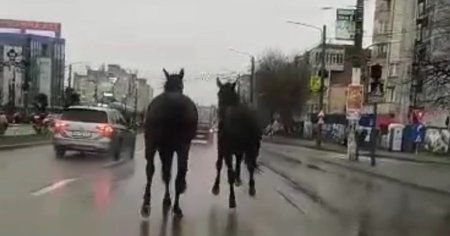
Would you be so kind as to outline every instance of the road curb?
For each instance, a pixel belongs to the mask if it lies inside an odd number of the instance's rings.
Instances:
[[[332,152],[343,154],[346,154],[347,152],[342,150],[338,150],[330,148],[326,148],[322,147],[319,148],[308,145],[297,144],[275,140],[267,140],[263,139],[263,142],[277,144],[290,146],[307,148],[309,149],[321,151]],[[380,154],[376,154],[377,159],[378,158],[385,159],[390,159],[409,162],[427,164],[432,164],[449,165],[450,167],[450,162],[444,162],[429,160],[420,160],[407,158],[391,156],[391,155]]]
[[[45,140],[29,142],[16,144],[0,145],[0,151],[11,150],[23,148],[30,147],[38,146],[47,145],[51,144],[51,140],[50,138],[46,140]],[[135,134],[138,135],[142,135],[143,133],[143,131],[139,131]]]
[[[333,161],[322,158],[314,158],[319,160],[324,163],[337,166],[343,168],[358,172],[364,174],[374,177],[377,177],[388,181],[397,183],[402,185],[407,186],[421,190],[427,191],[442,195],[446,197],[450,197],[450,191],[440,189],[428,186],[418,184],[411,182],[406,181],[401,179],[385,175],[364,169]],[[271,150],[264,148],[264,151],[271,153],[275,155],[279,155],[285,158],[296,160],[297,159],[287,154],[282,153],[277,151]]]
[[[51,140],[43,140],[45,141],[40,141],[24,143],[19,144],[5,145],[0,145],[0,151],[8,150],[12,150],[22,148],[38,146],[46,145],[51,144]]]

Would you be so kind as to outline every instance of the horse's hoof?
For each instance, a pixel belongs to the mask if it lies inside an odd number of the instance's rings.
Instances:
[[[179,218],[183,217],[183,212],[179,206],[175,206],[173,209],[174,215],[177,217],[181,217]]]
[[[237,179],[235,183],[235,186],[238,187],[242,185],[242,180],[241,179]]]
[[[236,208],[237,204],[236,205],[236,200],[234,199],[230,199],[229,202],[229,208],[232,209]]]
[[[252,187],[250,187],[249,190],[249,194],[251,197],[255,197],[256,193],[256,190],[254,186]]]
[[[164,197],[163,202],[163,207],[170,207],[171,205],[171,198],[169,196],[165,196],[167,197]]]
[[[142,217],[144,218],[148,218],[150,214],[151,209],[150,206],[151,205],[143,204],[141,208],[141,212],[140,212]]]
[[[212,189],[212,190],[213,195],[217,195],[216,196],[220,193],[220,187],[218,185],[214,185]]]

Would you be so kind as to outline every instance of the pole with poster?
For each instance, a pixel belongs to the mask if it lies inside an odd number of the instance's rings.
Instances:
[[[349,131],[348,136],[347,149],[348,157],[350,161],[358,161],[358,146],[356,138],[356,127],[360,118],[360,113],[363,106],[363,86],[359,84],[349,84],[347,91],[347,95],[346,106],[347,118],[349,121]]]

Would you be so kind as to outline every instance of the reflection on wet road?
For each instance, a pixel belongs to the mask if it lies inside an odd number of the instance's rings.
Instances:
[[[323,164],[291,162],[262,151],[262,165],[256,180],[258,195],[254,199],[249,197],[246,183],[236,190],[238,205],[236,210],[228,210],[226,175],[223,170],[222,193],[216,197],[210,193],[215,173],[216,150],[214,145],[196,144],[192,146],[189,167],[187,192],[180,200],[185,215],[182,219],[174,218],[171,209],[162,208],[163,188],[159,171],[160,163],[156,162],[157,172],[154,179],[151,216],[147,222],[140,219],[139,210],[145,181],[143,139],[139,136],[135,160],[112,165],[109,159],[75,154],[61,160],[55,160],[51,146],[44,146],[0,152],[0,235],[41,235],[45,236],[78,235],[163,235],[187,236],[215,235],[219,236],[238,235],[246,236],[285,235],[450,235],[450,202],[447,198],[364,176]],[[315,155],[312,151],[306,152],[301,155]]]

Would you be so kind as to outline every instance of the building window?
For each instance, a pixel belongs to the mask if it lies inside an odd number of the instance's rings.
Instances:
[[[42,56],[47,57],[48,55],[48,45],[47,44],[43,44],[42,47]]]
[[[422,41],[423,39],[423,28],[422,24],[418,24],[417,27],[416,35],[416,39],[419,41]]]
[[[417,10],[417,16],[415,17],[419,18],[422,18],[424,16],[425,12],[425,8],[426,6],[425,1],[422,1],[418,3]]]
[[[383,58],[387,57],[387,44],[382,44],[378,46],[377,47],[377,57],[379,58]]]
[[[391,63],[389,67],[389,76],[392,77],[397,77],[398,75],[398,71],[399,63]]]
[[[386,4],[386,8],[389,12],[391,9],[391,4],[392,6],[391,2],[393,1],[389,0],[385,0]]]
[[[384,34],[388,33],[389,29],[388,30],[389,25],[388,22],[383,21],[379,21],[378,24],[378,33],[380,34]]]
[[[395,102],[395,87],[388,87],[386,88],[387,102],[391,103],[394,102]]]
[[[344,62],[344,58],[343,60],[344,55],[342,54],[338,54],[338,59],[337,57],[338,63],[339,64],[343,64]]]

